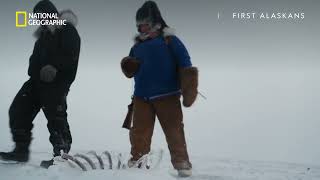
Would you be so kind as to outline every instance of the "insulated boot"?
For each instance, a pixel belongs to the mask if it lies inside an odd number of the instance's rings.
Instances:
[[[176,170],[177,170],[179,178],[180,177],[190,177],[192,174],[192,166],[190,162],[184,161],[186,162],[182,162],[176,163],[174,165]]]
[[[27,162],[29,159],[29,153],[30,155],[29,147],[30,143],[16,143],[16,145],[13,151],[9,152],[0,152],[0,159],[7,161]]]

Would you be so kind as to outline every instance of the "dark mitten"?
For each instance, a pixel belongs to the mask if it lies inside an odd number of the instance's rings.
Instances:
[[[50,65],[45,65],[47,66],[42,67],[40,71],[40,80],[44,82],[48,82],[47,83],[51,82],[55,79],[57,71],[57,70],[54,66]]]
[[[179,71],[179,74],[180,78],[181,88],[183,99],[183,104],[185,107],[189,107],[195,102],[198,92],[198,69],[195,67],[189,67],[185,68],[181,68]]]
[[[132,78],[137,71],[138,71],[140,63],[138,60],[132,57],[128,56],[128,57],[123,58],[121,62],[121,67],[122,71],[125,75],[126,77],[131,78]]]

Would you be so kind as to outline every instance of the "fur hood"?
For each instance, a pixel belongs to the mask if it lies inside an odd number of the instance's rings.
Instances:
[[[76,27],[78,24],[78,19],[77,17],[72,10],[68,9],[69,10],[64,10],[60,12],[60,17],[58,18],[66,20],[66,22],[71,24],[72,25]]]
[[[68,9],[69,10],[64,10],[59,13],[59,19],[64,20],[66,20],[66,23],[73,25],[75,27],[76,27],[78,23],[78,19],[76,15],[75,15],[73,11]],[[48,30],[48,29],[42,26],[41,26],[36,29],[36,30],[33,34],[33,35],[35,38],[39,38],[41,34],[41,32]],[[56,25],[54,26],[53,27],[53,32],[51,33],[54,33],[56,29],[60,28],[63,26]]]
[[[165,37],[170,36],[174,36],[175,34],[175,29],[168,27],[167,27],[163,29],[163,36]]]
[[[175,34],[175,30],[174,28],[166,27],[163,29],[163,33],[162,35],[163,37],[174,36]],[[136,34],[134,38],[134,42],[135,44],[141,42],[140,35],[141,34]]]

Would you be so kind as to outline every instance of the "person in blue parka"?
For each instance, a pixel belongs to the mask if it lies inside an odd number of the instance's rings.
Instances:
[[[197,89],[198,85],[198,72],[197,68],[192,66],[191,60],[188,51],[180,39],[174,35],[173,31],[164,21],[158,8],[156,3],[152,1],[146,1],[136,14],[136,18],[137,28],[139,33],[135,39],[135,43],[131,49],[129,55],[121,60],[121,66],[123,73],[129,78],[134,78],[135,86],[134,84],[132,123],[129,127],[130,131],[131,153],[132,157],[128,163],[129,167],[134,166],[139,159],[150,151],[151,140],[156,116],[158,118],[166,137],[171,156],[171,160],[174,167],[178,172],[180,176],[190,176],[192,171],[192,166],[189,159],[184,132],[183,116],[180,99],[181,95],[183,96],[183,105],[189,107],[193,104],[198,93]]]

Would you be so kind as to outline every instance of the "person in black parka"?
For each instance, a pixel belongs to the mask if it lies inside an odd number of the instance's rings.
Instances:
[[[59,156],[62,151],[66,153],[70,151],[72,140],[69,125],[67,119],[67,96],[71,85],[75,79],[77,71],[80,48],[80,37],[75,27],[77,20],[75,15],[69,10],[59,13],[54,5],[48,0],[41,0],[34,8],[34,13],[57,13],[60,19],[66,19],[66,25],[57,26],[42,26],[34,33],[37,39],[35,43],[33,52],[29,60],[28,75],[31,77],[24,84],[13,100],[9,110],[9,122],[12,135],[15,146],[14,150],[10,152],[1,152],[0,157],[4,160],[11,160],[25,162],[29,160],[29,147],[31,142],[32,136],[33,121],[40,110],[44,112],[45,116],[48,121],[47,126],[50,133],[50,141],[53,146],[53,156]]]

